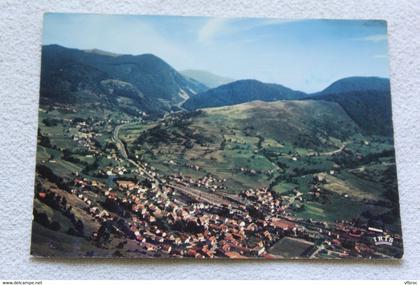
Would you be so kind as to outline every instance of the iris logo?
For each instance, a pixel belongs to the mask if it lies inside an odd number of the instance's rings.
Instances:
[[[393,244],[394,239],[389,235],[381,235],[383,236],[379,236],[373,237],[374,244],[377,245],[387,245],[392,246]]]

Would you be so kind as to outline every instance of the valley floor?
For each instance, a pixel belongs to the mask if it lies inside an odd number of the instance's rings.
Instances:
[[[31,253],[36,256],[102,257],[249,258],[397,258],[402,256],[402,245],[398,207],[398,197],[392,140],[385,137],[338,133],[319,135],[311,131],[307,120],[296,121],[291,124],[300,126],[301,133],[294,132],[284,121],[280,131],[273,131],[270,126],[256,125],[241,113],[225,115],[225,110],[208,110],[196,112],[179,112],[154,120],[113,113],[97,116],[94,110],[80,118],[78,113],[65,113],[61,108],[40,111],[40,131],[38,137],[37,168]],[[388,243],[377,244],[377,237],[385,238]]]

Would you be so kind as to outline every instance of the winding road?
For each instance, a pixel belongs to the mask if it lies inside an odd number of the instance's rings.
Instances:
[[[344,150],[346,146],[346,144],[344,144],[338,149],[333,151],[321,153],[318,155],[325,156],[327,155],[330,156],[340,152]]]
[[[121,156],[130,163],[139,169],[140,172],[142,172],[149,178],[156,182],[159,182],[156,178],[149,173],[144,166],[140,164],[129,158],[125,147],[123,143],[119,138],[119,132],[121,128],[128,124],[124,124],[116,126],[113,132],[112,138],[116,145]]]
[[[115,143],[117,146],[118,150],[123,157],[124,159],[128,159],[128,155],[126,151],[125,147],[121,140],[119,138],[119,132],[122,127],[127,124],[124,124],[116,126],[113,132],[112,138]]]

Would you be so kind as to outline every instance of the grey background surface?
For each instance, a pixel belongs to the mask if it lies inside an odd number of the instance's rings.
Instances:
[[[389,279],[420,279],[420,213],[420,133],[418,125],[420,121],[420,1],[310,1],[306,0],[286,1],[253,0],[235,1],[160,1],[148,0],[100,1],[12,1],[0,0],[0,225],[0,278],[24,278],[47,279],[74,278],[129,278],[133,279],[178,278],[211,278],[324,279],[364,278]],[[72,12],[186,15],[274,17],[285,18],[354,18],[383,19],[388,20],[393,111],[405,253],[403,260],[399,262],[382,262],[258,261],[244,262],[160,261],[76,260],[32,260],[29,254],[35,160],[42,18],[43,12],[53,12]]]

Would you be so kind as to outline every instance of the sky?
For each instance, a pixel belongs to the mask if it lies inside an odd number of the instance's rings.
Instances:
[[[308,92],[320,91],[338,79],[351,76],[370,76],[389,77],[387,34],[386,22],[378,20],[287,20],[268,18],[220,18],[198,17],[78,14],[45,13],[44,18],[43,45],[58,44],[66,47],[82,49],[98,49],[120,54],[138,54],[151,53],[161,58],[179,71],[187,69],[199,69],[235,79],[255,79],[269,83],[278,83],[293,89]]]

